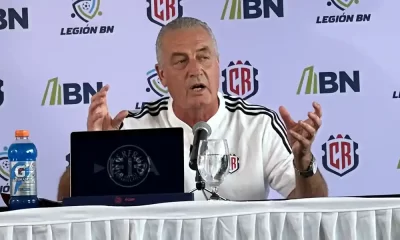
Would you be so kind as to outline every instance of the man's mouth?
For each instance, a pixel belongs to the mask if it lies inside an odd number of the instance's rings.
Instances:
[[[194,84],[191,88],[191,90],[198,91],[200,91],[206,88],[207,87],[203,84],[199,83],[200,84]]]

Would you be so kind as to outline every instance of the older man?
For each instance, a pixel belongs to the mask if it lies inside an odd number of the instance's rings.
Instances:
[[[275,112],[267,108],[250,104],[237,97],[225,96],[218,92],[220,75],[219,56],[215,37],[207,24],[194,18],[184,17],[171,22],[161,29],[156,42],[157,61],[156,70],[163,85],[168,88],[171,97],[162,98],[145,106],[137,113],[122,111],[113,119],[109,113],[107,106],[107,93],[110,86],[106,86],[93,96],[88,115],[87,126],[88,131],[123,129],[183,127],[185,136],[185,156],[189,157],[189,149],[193,139],[192,126],[201,120],[207,122],[213,130],[211,138],[226,138],[231,152],[240,158],[219,189],[220,195],[232,200],[249,200],[264,199],[268,194],[270,186],[286,198],[324,197],[328,195],[326,183],[317,168],[315,159],[310,149],[318,129],[321,125],[321,106],[317,103],[313,104],[315,112],[310,112],[307,120],[295,122],[283,106],[279,110],[285,126]],[[188,159],[185,159],[185,191],[189,191],[195,187],[195,172],[188,167]],[[63,184],[70,176],[64,177],[60,180],[59,199],[68,195],[69,184]],[[194,197],[200,199],[205,197],[199,194]]]

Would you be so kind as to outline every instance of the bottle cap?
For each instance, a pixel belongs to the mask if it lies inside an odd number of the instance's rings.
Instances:
[[[16,130],[15,133],[15,137],[29,137],[29,131],[27,130]]]

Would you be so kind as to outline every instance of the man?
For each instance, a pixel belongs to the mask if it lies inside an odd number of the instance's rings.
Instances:
[[[269,187],[277,190],[285,199],[328,196],[326,183],[317,168],[311,149],[311,145],[321,124],[321,107],[318,103],[313,104],[315,111],[308,113],[308,120],[296,122],[292,120],[287,110],[283,106],[279,109],[284,125],[274,111],[263,107],[249,104],[237,97],[224,96],[218,92],[220,74],[218,49],[213,33],[206,23],[193,18],[183,17],[173,21],[161,29],[156,42],[157,62],[156,69],[161,82],[169,91],[171,97],[162,98],[145,106],[137,113],[122,111],[114,118],[110,116],[107,106],[107,94],[110,86],[106,86],[93,96],[88,115],[87,126],[88,131],[124,129],[149,128],[183,127],[185,136],[185,191],[189,191],[195,187],[195,172],[188,167],[189,148],[193,140],[192,126],[201,121],[207,122],[212,128],[211,138],[226,138],[231,152],[239,158],[219,189],[220,195],[231,200],[250,200],[263,199],[268,195]],[[205,197],[196,193],[195,198],[200,199]],[[69,190],[60,188],[60,192]]]

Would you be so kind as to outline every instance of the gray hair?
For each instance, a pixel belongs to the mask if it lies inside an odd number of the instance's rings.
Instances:
[[[198,27],[201,27],[205,29],[211,37],[213,41],[216,54],[219,55],[218,53],[217,42],[213,33],[211,29],[208,25],[208,24],[198,19],[190,17],[182,17],[174,20],[170,22],[166,25],[162,27],[157,37],[156,44],[156,54],[158,63],[160,63],[161,59],[161,53],[162,39],[166,32],[170,31],[171,30],[186,29]]]

